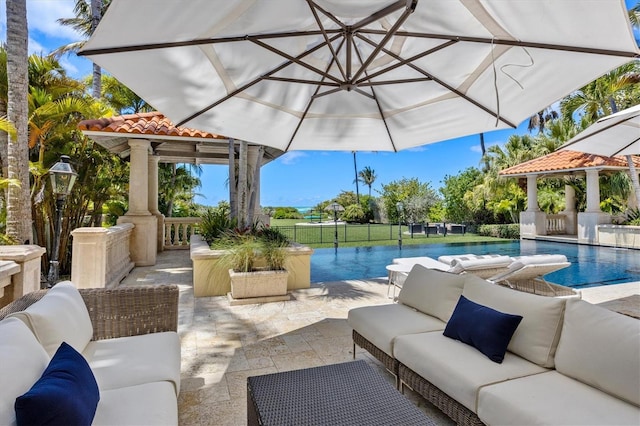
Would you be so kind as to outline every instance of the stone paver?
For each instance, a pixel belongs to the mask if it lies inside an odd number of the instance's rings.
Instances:
[[[127,286],[158,284],[177,284],[180,289],[179,318],[178,331],[182,345],[181,390],[179,401],[179,419],[181,425],[246,425],[246,378],[251,376],[349,361],[353,359],[351,330],[346,321],[348,310],[354,307],[389,303],[386,279],[350,280],[332,283],[315,283],[308,289],[295,291],[291,301],[249,305],[230,306],[226,297],[193,298],[191,262],[188,249],[159,253],[156,266],[136,268],[120,285]],[[640,294],[640,282],[611,287],[609,299],[603,287],[582,293],[587,301],[592,293],[594,303],[631,294]],[[453,425],[452,421],[418,395],[407,390],[405,395],[440,425]],[[392,383],[394,379],[380,363],[359,347],[355,359],[364,359]]]

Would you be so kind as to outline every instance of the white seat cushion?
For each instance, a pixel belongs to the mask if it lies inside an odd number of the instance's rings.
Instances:
[[[6,318],[0,322],[0,376],[1,380],[0,391],[0,425],[16,425],[16,417],[14,404],[17,397],[28,391],[35,382],[39,379],[49,363],[50,359],[44,349],[36,339],[32,332],[21,320],[14,318]]]
[[[133,426],[178,425],[178,419],[177,400],[172,383],[165,381],[102,391],[92,426]]]
[[[394,356],[402,363],[472,411],[476,413],[477,396],[479,389],[486,385],[516,378],[544,372],[548,370],[508,352],[501,364],[493,362],[475,348],[459,341],[446,337],[440,332],[433,332],[399,336],[396,340],[394,346]]]
[[[546,373],[488,386],[480,390],[478,416],[485,423],[489,425],[596,425],[640,425],[640,408],[634,406],[578,381],[562,375],[555,370]]]
[[[411,270],[403,285],[398,297],[399,302],[446,322],[450,318],[464,287],[465,277],[437,270],[428,269],[421,265],[415,264]]]
[[[602,390],[640,407],[640,321],[608,310],[581,300],[573,299],[567,301],[564,324],[556,356],[556,369],[561,373]]]
[[[57,283],[43,298],[30,306],[26,310],[9,315],[18,318],[28,326],[49,355],[49,358],[53,356],[63,341],[67,343],[81,353],[93,336],[93,329],[90,317],[81,295],[70,281]]]
[[[349,310],[348,317],[348,324],[361,335],[390,356],[393,356],[393,346],[395,338],[400,335],[445,329],[445,323],[436,318],[424,314],[410,307],[400,304],[383,305],[362,307]]]
[[[168,381],[174,384],[176,396],[179,392],[180,378],[180,364],[181,358],[179,337],[175,331],[102,340],[90,342],[82,353],[87,360],[94,374],[100,390],[105,390],[160,381]]]
[[[505,313],[521,315],[523,319],[516,330],[508,346],[508,350],[532,362],[548,368],[554,367],[554,358],[562,327],[563,315],[566,299],[547,297],[518,291],[488,282],[482,279],[469,277],[463,292],[464,296],[477,303]]]

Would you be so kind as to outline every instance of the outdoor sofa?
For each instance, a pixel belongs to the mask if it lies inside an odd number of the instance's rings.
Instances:
[[[177,399],[180,385],[180,342],[177,334],[178,286],[148,286],[112,289],[78,289],[70,282],[62,282],[50,289],[27,294],[0,310],[0,412],[0,425],[29,424],[158,425],[178,425]]]
[[[640,321],[586,302],[577,297],[548,297],[522,292],[488,282],[472,274],[452,274],[415,265],[407,278],[396,303],[350,309],[347,322],[353,327],[354,357],[357,344],[382,362],[400,381],[400,387],[409,386],[460,424],[567,425],[640,424]],[[503,318],[513,326],[514,316],[522,316],[510,340],[507,332],[492,336],[494,330],[506,330]],[[497,352],[504,351],[502,362],[495,358]],[[456,338],[444,336],[445,329],[454,334]],[[469,301],[475,302],[473,309],[466,309]]]

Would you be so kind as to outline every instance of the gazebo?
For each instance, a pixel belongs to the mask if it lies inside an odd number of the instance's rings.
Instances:
[[[501,171],[500,175],[504,177],[527,177],[527,210],[520,213],[520,232],[521,238],[533,239],[553,235],[560,235],[578,242],[588,244],[600,244],[598,233],[599,226],[605,224],[611,224],[612,216],[601,211],[600,202],[599,175],[603,173],[629,170],[628,163],[624,157],[609,157],[567,150],[561,150],[520,164]],[[575,191],[571,186],[565,184],[565,210],[556,215],[548,215],[540,210],[537,200],[537,179],[551,177],[582,176],[586,176],[586,187],[587,193],[586,208],[584,212],[576,212]],[[634,156],[635,167],[640,167],[640,156]]]
[[[131,223],[135,225],[131,241],[131,260],[138,266],[154,265],[156,261],[156,253],[162,250],[166,241],[165,216],[158,211],[158,163],[183,163],[201,165],[223,165],[230,166],[230,183],[235,181],[235,167],[252,177],[252,182],[243,192],[254,198],[254,208],[253,217],[260,217],[260,167],[284,154],[279,149],[250,144],[230,138],[186,127],[177,127],[160,112],[148,112],[83,121],[79,123],[79,129],[86,135],[113,153],[130,160],[129,193],[129,209],[126,214],[118,219],[118,224]],[[246,212],[250,203],[243,203]],[[234,185],[229,184],[230,194]]]

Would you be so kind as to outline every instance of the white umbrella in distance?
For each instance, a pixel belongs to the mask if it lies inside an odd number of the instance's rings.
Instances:
[[[520,122],[601,75],[640,56],[622,0],[599,0],[585,4],[571,0],[242,0],[113,0],[96,30],[80,53],[97,63],[175,123],[285,150],[346,150],[393,151],[485,131],[516,127]]]
[[[560,149],[567,149],[576,151],[608,156],[623,155],[640,155],[640,104],[636,106],[623,110],[611,115],[598,119],[596,122],[564,144]]]

